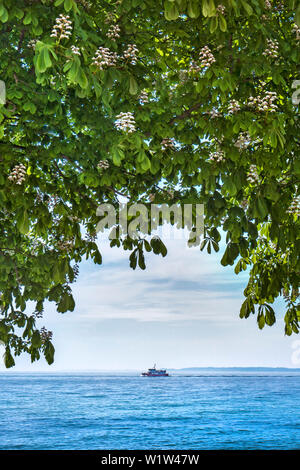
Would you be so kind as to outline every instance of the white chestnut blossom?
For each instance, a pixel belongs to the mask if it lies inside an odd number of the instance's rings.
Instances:
[[[260,180],[258,173],[258,171],[256,165],[251,165],[248,172],[247,177],[247,181],[251,184],[259,184]]]
[[[139,98],[139,100],[141,104],[147,104],[149,101],[149,97],[148,93],[144,90],[140,93]]]
[[[123,54],[123,55],[125,59],[129,59],[129,62],[133,65],[135,65],[137,61],[137,55],[139,51],[138,50],[137,46],[134,44],[129,44]]]
[[[276,104],[274,103],[278,98],[276,92],[266,92],[264,96],[250,97],[248,101],[248,105],[251,107],[254,107],[257,111],[262,112],[275,112],[278,108]]]
[[[272,8],[272,2],[271,4],[270,0],[265,0],[265,8],[271,10]]]
[[[66,38],[64,39],[69,39],[72,34],[72,22],[70,19],[69,15],[64,16],[66,15],[61,14],[57,19],[56,17],[56,23],[53,28],[52,30],[51,37],[59,38],[57,39],[59,40]]]
[[[107,170],[110,166],[109,162],[107,161],[109,160],[100,160],[97,165],[97,168],[101,170],[104,169],[102,170]]]
[[[117,25],[111,25],[106,35],[109,39],[115,40],[120,37],[120,31],[121,31],[119,26]]]
[[[296,37],[298,41],[300,38],[300,27],[296,24],[295,24],[292,29],[294,33],[295,31],[296,35]]]
[[[99,47],[94,56],[92,60],[93,65],[95,65],[101,70],[103,70],[105,66],[106,67],[111,67],[116,66],[116,62],[118,57],[116,53],[111,51],[107,48],[101,47]]]
[[[78,55],[79,56],[81,55],[80,50],[81,49],[73,45],[71,46],[71,50],[74,55]]]
[[[207,68],[211,66],[216,60],[209,47],[207,45],[200,50],[199,56],[200,64],[202,68],[207,67]]]
[[[136,125],[133,113],[129,112],[126,113],[122,112],[116,117],[117,119],[115,125],[117,129],[127,133],[132,133],[136,131]]]
[[[209,160],[216,163],[219,163],[225,160],[225,155],[223,151],[219,150],[220,151],[210,152],[209,156]]]
[[[175,142],[174,138],[164,138],[161,142],[162,150],[164,151],[168,149],[172,150],[173,152],[175,149]]]
[[[224,15],[225,13],[226,7],[224,5],[220,4],[219,4],[216,9],[217,14],[221,14]]]
[[[240,133],[234,145],[236,147],[241,151],[247,148],[251,145],[251,138],[248,132],[243,132],[241,133]]]
[[[33,49],[34,51],[36,47],[36,45],[38,41],[34,39],[30,40],[28,43],[28,47]]]
[[[300,196],[295,196],[297,197],[294,197],[287,211],[290,214],[296,215],[298,218],[300,215]]]
[[[279,44],[277,40],[267,39],[267,47],[263,53],[263,55],[267,57],[276,58],[278,57],[278,54]]]
[[[9,180],[18,185],[20,185],[25,181],[27,172],[24,164],[20,164],[15,166],[8,177]]]
[[[228,110],[228,114],[234,114],[240,110],[241,108],[239,102],[235,100],[231,100],[229,103]]]

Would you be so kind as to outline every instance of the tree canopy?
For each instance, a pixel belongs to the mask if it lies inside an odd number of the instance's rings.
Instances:
[[[234,266],[235,274],[248,269],[249,279],[240,313],[244,319],[255,313],[260,328],[273,325],[277,317],[271,305],[282,294],[286,300],[285,333],[299,332],[300,224],[300,171],[299,102],[296,82],[299,78],[300,1],[230,0],[100,0],[91,2],[80,0],[0,0],[1,43],[0,56],[0,79],[6,83],[6,102],[0,106],[0,338],[5,344],[5,365],[14,366],[14,356],[26,351],[34,362],[43,354],[50,365],[55,356],[50,332],[36,327],[37,318],[42,316],[45,301],[56,302],[58,312],[73,311],[75,306],[70,287],[78,275],[78,265],[83,258],[92,258],[98,265],[103,261],[95,240],[96,210],[100,203],[118,204],[121,196],[132,202],[175,204],[197,203],[205,205],[205,233],[199,249],[218,251],[222,232],[226,232],[226,245],[221,264]],[[151,238],[130,239],[124,235],[110,243],[130,251],[130,266],[145,269],[144,250],[166,256],[164,243]]]

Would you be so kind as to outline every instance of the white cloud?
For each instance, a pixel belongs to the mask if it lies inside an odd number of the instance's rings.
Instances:
[[[168,242],[168,256],[164,258],[151,254],[147,256],[147,271],[131,270],[128,260],[129,252],[124,252],[119,249],[111,249],[107,243],[100,246],[103,255],[104,265],[92,271],[79,281],[74,290],[76,297],[76,315],[84,319],[133,319],[144,322],[155,321],[184,321],[188,320],[219,321],[230,321],[236,318],[242,295],[242,278],[232,278],[232,267],[226,269],[219,264],[220,255],[208,255],[196,249],[187,249],[184,240],[173,240]]]

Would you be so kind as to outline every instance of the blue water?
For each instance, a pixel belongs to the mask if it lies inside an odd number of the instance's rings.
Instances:
[[[56,375],[0,374],[0,449],[210,449],[300,449],[300,375],[264,376],[210,376],[155,378],[102,376],[96,375]]]

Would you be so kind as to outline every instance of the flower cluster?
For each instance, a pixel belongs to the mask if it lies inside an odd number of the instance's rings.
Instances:
[[[296,197],[294,197],[291,203],[287,212],[290,214],[297,215],[295,216],[300,217],[300,196]]]
[[[65,241],[59,241],[57,244],[58,249],[61,251],[70,251],[73,247],[73,241],[71,240],[67,240]]]
[[[201,69],[201,67],[197,64],[194,62],[192,62],[189,67],[189,72],[194,72],[198,73]]]
[[[241,133],[240,133],[234,145],[236,147],[241,151],[249,147],[250,144],[251,146],[251,139],[249,133],[245,132]]]
[[[138,50],[135,44],[129,44],[123,54],[124,58],[129,60],[132,65],[135,65],[137,61],[137,55],[139,51]]]
[[[79,56],[81,55],[80,50],[81,49],[73,45],[71,46],[71,50],[74,55],[78,55]]]
[[[49,331],[44,327],[42,327],[40,331],[40,335],[41,337],[42,343],[44,343],[48,341],[51,341],[53,337],[53,333],[50,331]]]
[[[271,8],[272,10],[272,2],[271,4],[270,0],[265,0],[265,8],[270,10]]]
[[[225,156],[224,152],[219,150],[220,151],[212,152],[209,155],[209,159],[210,161],[218,163],[223,161],[225,160]]]
[[[295,31],[297,40],[299,40],[300,38],[300,29],[298,25],[296,24],[295,24],[292,29],[294,33]]]
[[[8,177],[8,179],[18,185],[20,185],[25,181],[26,175],[26,169],[25,165],[21,164],[15,166]]]
[[[212,117],[210,118],[214,118],[221,117],[222,116],[222,112],[221,114],[216,108],[213,108],[213,109],[208,112],[208,114]]]
[[[231,115],[237,112],[241,109],[240,104],[235,100],[231,100],[229,103],[228,110],[228,114],[232,114]]]
[[[132,133],[136,131],[136,125],[133,113],[129,112],[126,113],[122,112],[117,116],[117,119],[115,123],[115,125],[117,129],[128,133]]]
[[[97,165],[97,168],[100,170],[107,170],[110,166],[109,162],[107,161],[109,160],[100,160]]]
[[[252,107],[255,107],[258,111],[263,112],[267,111],[274,112],[277,110],[277,105],[273,102],[277,100],[277,96],[276,92],[267,92],[266,91],[265,96],[261,97],[262,96],[253,97],[251,96],[248,101],[248,105]]]
[[[69,39],[72,34],[72,22],[70,19],[69,15],[64,16],[62,13],[57,19],[56,17],[56,23],[53,28],[51,35],[51,37],[54,37],[59,39],[60,40],[64,38]]]
[[[148,93],[144,90],[140,93],[139,98],[139,100],[141,104],[145,104],[149,102],[149,97]]]
[[[94,56],[92,60],[93,60],[93,64],[97,66],[101,71],[105,67],[111,67],[116,65],[116,62],[118,57],[116,53],[111,51],[107,48],[101,47],[99,47]]]
[[[247,181],[251,184],[258,184],[260,181],[256,165],[251,165],[249,169],[249,171],[247,175]]]
[[[216,60],[209,47],[207,45],[200,50],[199,57],[201,67],[210,67]]]
[[[220,3],[216,9],[217,14],[219,14],[224,15],[225,13],[226,7],[223,5],[221,4]]]
[[[164,151],[168,149],[172,150],[173,152],[175,149],[175,145],[174,138],[164,138],[161,142],[162,150]]]
[[[279,47],[278,42],[277,40],[267,39],[267,47],[263,53],[264,56],[268,56],[272,58],[277,58],[278,56],[278,51]]]
[[[111,25],[106,35],[109,38],[115,41],[116,39],[120,37],[120,31],[121,31],[119,26],[117,25]]]
[[[37,42],[37,40],[33,39],[28,42],[28,47],[33,49],[34,50],[35,50]]]

